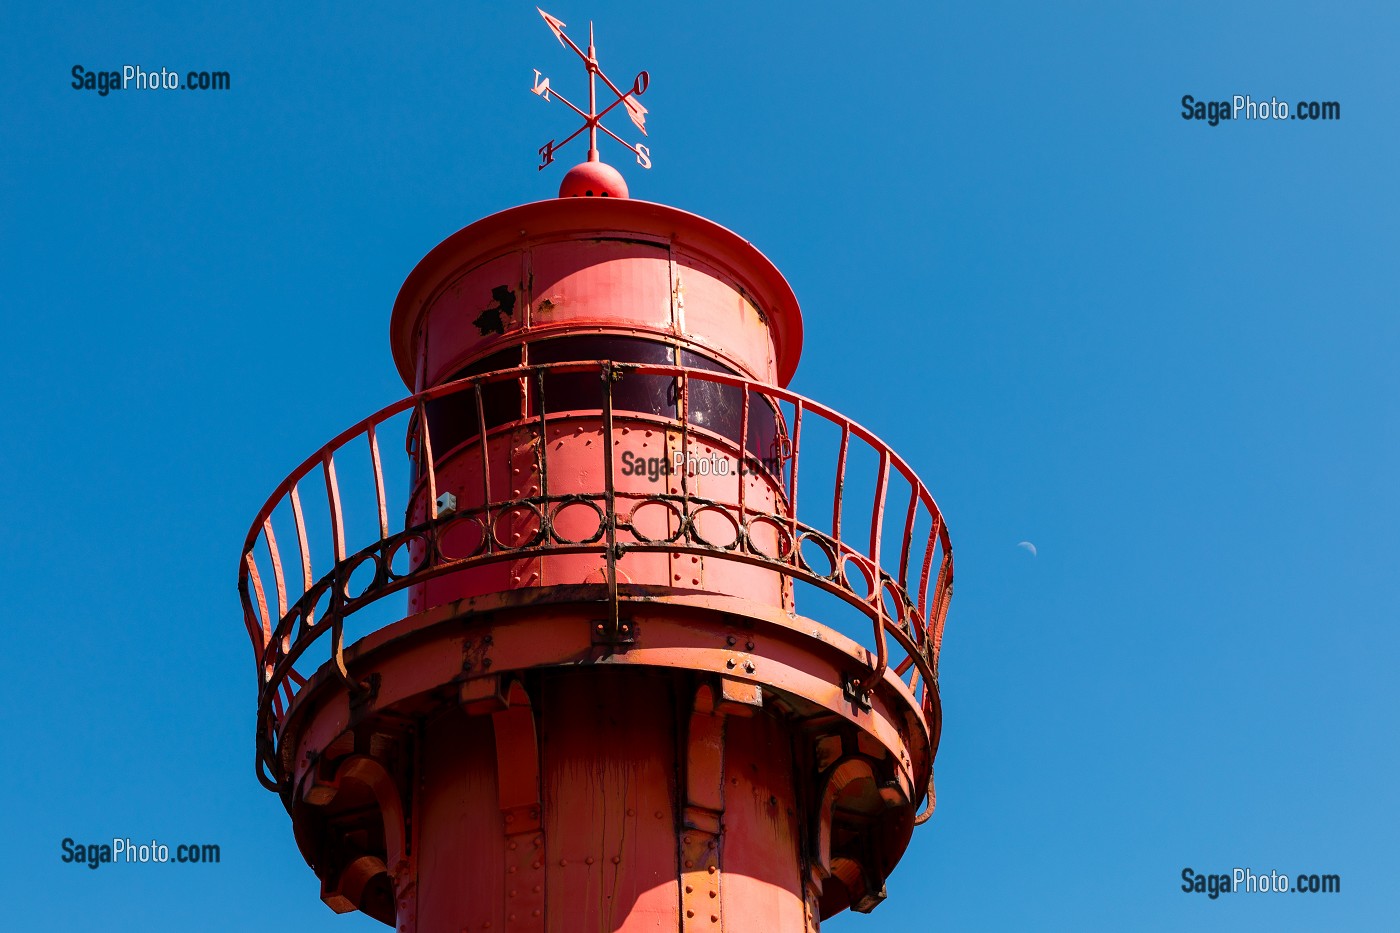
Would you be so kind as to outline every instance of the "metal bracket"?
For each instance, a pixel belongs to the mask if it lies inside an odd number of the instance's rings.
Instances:
[[[614,630],[612,620],[594,620],[591,624],[591,642],[593,646],[617,649],[624,651],[637,644],[638,624],[630,619],[619,619]]]
[[[351,723],[359,720],[373,705],[378,696],[381,682],[381,674],[377,672],[370,672],[364,680],[359,681],[360,689],[351,691],[349,697],[350,717]]]
[[[842,693],[844,698],[851,703],[853,708],[867,712],[872,712],[871,691],[862,687],[862,678],[858,676],[843,675],[842,684]]]
[[[478,640],[468,637],[463,641],[463,653],[462,672],[464,677],[487,673],[492,665],[492,661],[489,654],[493,646],[494,640],[492,634],[485,634]]]
[[[517,680],[504,689],[505,707],[492,714],[497,766],[498,805],[503,817],[505,857],[509,879],[505,933],[541,933],[545,928],[544,826],[540,779],[541,770],[538,731],[530,696]]]
[[[682,906],[681,931],[721,930],[720,865],[720,842],[724,829],[724,762],[726,715],[717,708],[714,688],[704,684],[697,690],[687,732],[685,752],[685,803],[682,814],[681,858]]]

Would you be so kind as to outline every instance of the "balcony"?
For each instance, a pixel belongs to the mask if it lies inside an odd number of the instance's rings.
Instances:
[[[286,779],[277,748],[283,724],[310,678],[322,667],[353,693],[364,688],[346,666],[346,645],[377,613],[388,622],[471,596],[526,589],[541,601],[597,600],[597,637],[626,651],[628,601],[665,599],[668,592],[735,597],[791,614],[801,606],[819,608],[823,623],[801,620],[807,631],[851,639],[863,648],[863,675],[840,687],[857,700],[882,679],[897,678],[925,718],[936,747],[939,718],[938,654],[953,581],[952,551],[943,518],[927,489],[905,462],[872,433],[836,412],[787,390],[724,373],[662,365],[588,361],[529,366],[472,376],[400,400],[352,426],[311,455],[277,487],[252,524],[239,563],[239,591],[258,670],[258,774],[269,789],[282,789]],[[380,447],[385,437],[405,438],[407,456],[385,458]],[[403,592],[407,606],[387,598]]]

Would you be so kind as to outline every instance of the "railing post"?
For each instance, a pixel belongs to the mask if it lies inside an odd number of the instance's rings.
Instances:
[[[603,386],[603,446],[605,489],[606,557],[608,597],[608,616],[602,623],[601,639],[594,639],[608,645],[613,645],[630,640],[630,626],[625,626],[620,617],[617,564],[621,549],[617,540],[616,489],[614,459],[613,401],[612,384],[622,379],[624,373],[609,360],[601,363],[601,379]]]
[[[883,676],[888,664],[888,650],[883,597],[884,587],[880,562],[884,511],[890,459],[889,449],[882,447],[881,451],[876,493],[872,509],[872,514],[869,556],[872,566],[871,572],[874,603],[874,621],[877,652],[877,660],[873,670],[862,682],[861,689],[869,693]],[[843,467],[844,463],[844,446],[843,442]]]

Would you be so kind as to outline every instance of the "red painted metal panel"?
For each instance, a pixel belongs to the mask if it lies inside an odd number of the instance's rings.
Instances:
[[[667,206],[632,200],[576,198],[536,202],[495,214],[462,229],[439,245],[414,269],[398,295],[391,324],[391,339],[396,362],[407,386],[416,388],[420,383],[413,340],[422,325],[422,312],[438,298],[443,285],[482,263],[519,250],[602,239],[626,239],[679,244],[685,262],[702,263],[720,271],[716,277],[734,284],[730,289],[719,289],[720,299],[732,304],[736,290],[744,293],[755,306],[762,309],[773,346],[770,352],[776,360],[774,381],[781,386],[790,380],[800,354],[802,334],[801,314],[790,287],[775,267],[747,241],[711,221]],[[696,336],[726,342],[723,337],[691,327]],[[482,302],[467,321],[492,303]],[[536,289],[536,305],[543,295]],[[687,298],[687,312],[694,306]]]
[[[534,246],[531,251],[532,286],[531,327],[565,327],[584,324],[603,324],[620,327],[639,326],[663,333],[673,330],[669,257],[666,244],[612,239],[582,239]]]
[[[764,382],[778,382],[777,362],[765,312],[755,304],[755,298],[724,273],[699,256],[679,246],[675,251],[676,267],[676,287],[684,332],[699,345],[712,348],[729,357],[740,361],[749,375]]]
[[[795,767],[791,752],[791,739],[779,722],[767,716],[730,717],[727,723],[725,766],[725,835],[721,894],[726,918],[737,918],[732,929],[797,932],[804,929],[803,866],[799,857],[802,832],[799,807],[794,790]]]
[[[417,809],[417,928],[422,931],[505,929],[505,822],[497,804],[496,769],[490,717],[468,716],[459,709],[452,709],[426,722],[422,737],[421,802]]]
[[[466,358],[486,352],[500,340],[512,337],[525,327],[524,254],[518,250],[492,259],[460,275],[443,287],[431,301],[423,325],[425,335],[429,385],[444,381]]]
[[[678,918],[675,779],[676,759],[671,679],[641,672],[580,671],[547,680],[540,706],[547,728],[543,736],[547,858],[551,873],[547,889],[549,930],[570,933],[582,931],[675,931]]]

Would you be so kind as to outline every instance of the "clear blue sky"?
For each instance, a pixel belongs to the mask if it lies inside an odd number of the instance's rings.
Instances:
[[[830,929],[1383,929],[1400,915],[1398,610],[1400,606],[1400,288],[1398,11],[1394,4],[1082,4],[1038,11],[1019,4],[640,4],[559,0],[546,8],[573,26],[596,20],[603,64],[622,77],[648,67],[652,172],[609,150],[639,196],[706,215],[749,237],[783,269],[804,304],[807,344],[794,386],[871,426],[917,466],[950,519],[960,572],[942,660],[946,726],[938,763],[939,807],[890,881],[890,899],[872,917],[842,917]],[[537,173],[535,149],[571,126],[527,91],[537,66],[570,88],[575,68],[527,3],[405,5],[129,3],[116,10],[58,2],[0,9],[0,258],[5,336],[0,345],[0,510],[6,585],[5,926],[14,929],[382,930],[323,908],[280,805],[252,777],[253,672],[235,589],[235,565],[247,524],[277,481],[333,433],[402,394],[386,345],[390,305],[407,271],[440,239],[483,214],[552,194],[565,163]],[[60,864],[59,839],[116,836],[219,842],[221,866],[86,869]],[[1180,870],[1235,867],[1340,873],[1341,895],[1204,898],[1180,892]],[[70,88],[70,68],[126,64],[231,71],[230,92],[95,95]],[[1180,117],[1184,96],[1339,100],[1340,122],[1203,124]]]

